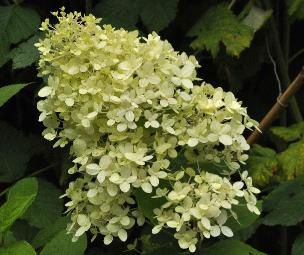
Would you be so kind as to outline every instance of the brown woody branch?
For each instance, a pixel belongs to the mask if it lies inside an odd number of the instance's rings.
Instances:
[[[260,131],[265,131],[273,122],[279,115],[279,114],[283,109],[287,107],[289,101],[294,94],[299,90],[303,83],[304,79],[304,66],[297,76],[294,80],[287,88],[283,94],[279,97],[278,96],[277,101],[275,104],[262,120],[259,125],[258,128],[260,130],[254,130],[248,138],[247,143],[251,145],[255,143],[258,139],[260,137],[261,133]]]

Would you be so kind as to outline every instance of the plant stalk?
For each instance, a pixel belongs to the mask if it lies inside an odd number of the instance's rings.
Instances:
[[[273,17],[271,17],[270,24],[271,29],[273,33],[274,41],[274,48],[276,55],[278,69],[280,74],[281,81],[284,88],[287,88],[290,83],[290,80],[288,72],[288,61],[286,61],[286,59],[282,50],[278,32],[276,26],[275,21]],[[293,117],[297,123],[303,121],[303,117],[301,113],[300,109],[295,97],[292,97],[290,101],[291,110]],[[270,6],[269,1],[266,1],[266,7],[270,9]]]
[[[288,9],[286,5],[286,1],[284,0],[282,0],[281,3],[282,3],[282,7],[281,9],[283,13],[282,14],[282,48],[285,60],[286,66],[287,64],[287,70],[288,68],[289,57],[290,41],[290,25],[289,20]]]
[[[89,15],[92,11],[92,7],[93,5],[92,0],[85,0],[85,7],[86,15]]]
[[[289,64],[293,61],[299,56],[304,53],[304,48],[302,48],[302,49],[295,53],[289,60]]]
[[[271,109],[262,120],[259,125],[258,129],[254,130],[248,138],[247,143],[251,145],[255,143],[260,136],[262,130],[262,132],[267,129],[278,116],[281,111],[287,107],[288,103],[294,95],[300,88],[303,85],[304,81],[304,66],[297,76],[294,80],[280,97],[278,97],[277,101]]]
[[[280,255],[287,255],[288,253],[288,237],[287,228],[283,226],[281,226],[280,233]]]
[[[34,176],[39,175],[39,174],[44,172],[52,168],[57,165],[57,163],[53,163],[55,164],[52,164],[43,168],[40,169],[34,172],[27,176],[21,178],[25,178]],[[19,181],[18,179],[15,183],[5,189],[0,193],[0,197],[7,193],[8,191],[11,187],[13,185],[18,181]]]

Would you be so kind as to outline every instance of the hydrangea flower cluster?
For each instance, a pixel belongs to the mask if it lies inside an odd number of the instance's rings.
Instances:
[[[179,171],[171,178],[174,182],[173,190],[169,191],[165,189],[158,188],[156,191],[157,197],[166,197],[167,202],[160,207],[154,210],[158,224],[152,229],[152,233],[156,234],[164,227],[173,228],[177,231],[174,236],[178,241],[181,248],[188,249],[193,253],[196,249],[196,245],[198,241],[198,233],[201,240],[205,238],[216,237],[222,234],[228,237],[233,237],[233,232],[229,227],[224,225],[230,215],[237,220],[237,216],[231,210],[233,206],[239,204],[238,198],[244,197],[247,203],[247,206],[250,211],[258,214],[260,213],[256,205],[256,199],[255,194],[259,193],[258,189],[252,186],[252,179],[248,176],[248,172],[244,171],[241,176],[242,180],[232,184],[228,178],[223,178],[218,175],[202,171],[197,175],[192,168],[188,168],[184,171]],[[181,181],[185,174],[189,175],[187,180]],[[247,188],[244,190],[244,185]]]
[[[238,197],[244,197],[249,210],[259,214],[254,193],[258,193],[245,171],[241,176],[241,181],[232,183],[229,176],[237,171],[247,158],[246,151],[250,148],[242,134],[245,128],[253,127],[257,123],[248,117],[246,110],[231,92],[225,92],[220,88],[215,88],[199,79],[196,72],[199,65],[195,57],[175,51],[169,42],[163,40],[155,33],[149,34],[147,38],[138,37],[138,31],[129,32],[122,29],[117,30],[109,25],[99,26],[100,20],[92,15],[84,16],[77,12],[66,14],[63,9],[52,14],[57,17],[59,22],[53,26],[46,19],[41,28],[45,33],[45,38],[35,45],[40,50],[39,75],[46,78],[47,83],[37,94],[44,99],[38,102],[39,118],[46,128],[42,134],[48,141],[56,140],[54,147],[70,145],[70,153],[73,158],[74,166],[67,171],[71,174],[77,173],[77,179],[70,183],[65,195],[71,200],[66,205],[71,215],[71,224],[67,227],[76,239],[87,231],[91,231],[95,238],[98,233],[104,235],[104,244],[110,244],[115,236],[123,241],[127,240],[127,231],[136,224],[143,225],[145,221],[143,213],[136,205],[134,191],[140,189],[146,193],[153,193],[166,198],[167,202],[159,208],[155,209],[155,216],[158,223],[153,229],[153,233],[157,233],[164,227],[174,228],[181,248],[194,252],[198,237],[218,236],[221,232],[228,237],[232,235],[231,230],[224,225],[232,206],[239,203]],[[224,162],[226,166],[225,177],[195,169],[173,171],[172,163],[180,154],[193,161]],[[171,189],[167,190],[161,186],[161,180],[170,183]]]

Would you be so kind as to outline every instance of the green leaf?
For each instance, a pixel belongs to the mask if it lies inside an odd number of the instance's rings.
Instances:
[[[219,50],[219,46],[221,42],[225,45],[228,54],[234,56],[239,56],[242,51],[246,48],[250,46],[250,43],[253,37],[253,33],[252,29],[248,26],[239,21],[237,17],[227,8],[226,4],[221,4],[210,8],[189,31],[188,36],[195,37],[197,38],[191,43],[191,46],[194,50],[201,51],[205,49],[211,52],[214,58],[218,54]]]
[[[29,84],[15,84],[6,86],[0,88],[0,107],[4,105],[8,100],[16,94],[23,88]]]
[[[299,176],[304,174],[304,140],[294,143],[290,144],[288,148],[284,151],[278,154],[278,157],[279,163],[283,173],[284,179],[291,180],[298,176]]]
[[[254,32],[258,31],[268,20],[271,16],[272,14],[272,10],[264,10],[255,6],[252,6],[248,14],[242,21],[244,24],[252,28]]]
[[[237,58],[227,55],[221,55],[221,58],[216,60],[217,65],[218,63],[220,75],[226,76],[229,82],[230,90],[235,93],[239,91],[242,87],[242,86],[248,82],[252,81],[252,79],[256,74],[262,67],[262,63],[264,63],[267,57],[265,43],[265,38],[259,35],[254,37],[250,47],[244,50],[241,54],[239,58]]]
[[[0,132],[2,136],[0,146],[0,166],[1,164],[0,173],[0,182],[4,182],[9,183],[14,181],[22,177],[26,169],[27,164],[31,157],[33,153],[32,151],[33,137],[29,136],[26,137],[22,132],[9,125],[4,122],[0,122]]]
[[[57,234],[50,242],[45,245],[40,254],[41,255],[83,255],[85,250],[87,246],[87,240],[86,235],[82,235],[77,242],[72,242],[72,236],[66,234],[66,230],[63,230]]]
[[[123,0],[125,1],[117,0],[105,0],[98,3],[94,8],[93,13],[97,16],[102,18],[102,24],[110,24],[117,28],[123,28],[133,30],[136,28],[135,26],[138,20],[138,16],[140,11],[139,6],[140,0]]]
[[[60,217],[49,227],[43,229],[38,232],[34,238],[32,242],[32,245],[36,248],[42,247],[43,246],[53,238],[61,231],[66,229],[67,223],[68,225],[69,219],[66,217]]]
[[[289,16],[294,20],[303,20],[304,18],[304,4],[303,0],[287,0],[288,12]]]
[[[178,0],[143,0],[141,2],[142,4],[142,8],[140,14],[140,16],[144,24],[148,29],[150,31],[155,31],[157,32],[162,30],[165,28],[175,19],[177,11]]]
[[[270,130],[273,135],[286,142],[292,142],[298,140],[302,138],[304,134],[304,122],[300,122],[287,127],[278,126],[276,127],[272,127]]]
[[[17,43],[22,40],[27,38],[35,32],[38,28],[40,24],[40,19],[38,14],[34,10],[27,8],[22,7],[18,5],[11,5],[9,6],[0,6],[0,67],[4,65],[9,59],[9,49],[11,43]]]
[[[166,202],[165,198],[151,198],[156,194],[152,193],[150,194],[146,193],[140,189],[135,189],[135,195],[138,206],[141,210],[143,213],[145,217],[149,219],[151,223],[156,224],[157,222],[155,218],[154,219],[155,215],[153,212],[154,208],[158,208]]]
[[[3,246],[7,246],[16,242],[17,242],[17,241],[16,237],[15,237],[13,232],[10,230],[6,231],[3,235],[4,235]]]
[[[263,204],[263,210],[269,213],[263,218],[263,223],[270,226],[277,225],[290,226],[295,225],[299,222],[304,220],[304,203],[303,205],[304,197],[304,176],[301,176],[292,181],[285,182],[281,184],[266,197]]]
[[[304,247],[304,235],[303,233],[299,235],[296,239],[292,246],[292,248],[291,255],[303,255]]]
[[[122,27],[126,29],[132,30],[136,29],[136,25],[140,16],[142,21],[149,31],[159,31],[163,29],[169,25],[169,24],[176,16],[178,0],[126,0],[122,1],[118,0],[104,0],[97,4],[94,9],[94,14],[102,18],[102,23],[106,24],[108,23],[118,28]]]
[[[0,255],[36,255],[36,253],[32,246],[28,243],[25,241],[20,241],[7,246],[3,247],[0,248]]]
[[[32,9],[23,7],[19,5],[11,5],[7,6],[0,6],[0,42],[3,38],[7,38],[9,43],[17,43],[24,39],[26,39],[37,31],[40,25],[40,18],[36,11]]]
[[[262,223],[260,219],[258,219],[252,224],[248,227],[240,230],[234,233],[234,238],[243,241],[247,241],[257,230]]]
[[[140,238],[142,250],[142,255],[146,255],[175,254],[181,254],[180,251],[177,241],[169,231],[162,231],[157,234],[151,234],[152,228],[152,226],[146,224],[142,230],[140,234]]]
[[[230,255],[266,255],[265,253],[261,252],[242,242],[237,240],[229,239],[230,240],[225,240],[219,241],[212,245],[207,248],[203,249],[203,253],[201,254],[208,255],[217,255],[221,254]]]
[[[18,219],[10,228],[10,230],[13,234],[16,239],[21,241],[22,240],[26,241],[32,244],[32,241],[38,232],[39,231],[38,229],[34,227],[29,225],[27,221],[20,219]]]
[[[241,204],[233,207],[232,209],[238,216],[237,221],[232,217],[228,219],[226,225],[230,227],[233,231],[234,232],[247,228],[255,222],[259,217],[259,215],[257,215],[254,213],[250,212],[245,204]],[[260,210],[261,212],[262,206],[262,201],[258,201],[257,206]]]
[[[276,152],[273,150],[269,148],[258,145],[253,145],[251,149],[249,154],[249,158],[247,161],[246,168],[253,179],[254,184],[263,187],[270,183],[272,180],[274,175],[278,170],[278,161],[276,157]]]
[[[25,42],[20,44],[17,48],[15,48],[10,52],[10,56],[13,62],[13,66],[12,64],[13,69],[17,69],[26,67],[31,65],[39,59],[39,54],[38,50],[34,45],[34,43],[38,42],[39,37],[37,36],[33,36]]]
[[[0,67],[2,67],[9,59],[9,44],[6,38],[2,38],[0,41]]]
[[[63,210],[63,201],[59,197],[61,194],[60,190],[58,189],[51,183],[41,179],[38,179],[38,193],[36,198],[32,205],[28,209],[26,213],[21,217],[26,220],[27,220],[29,224],[38,228],[47,228],[53,225],[56,220],[60,217]]]
[[[7,200],[0,208],[0,232],[6,231],[15,221],[17,219],[24,214],[24,213],[34,200],[37,194],[38,187],[37,182],[35,178],[26,178],[17,182],[9,191],[8,195]]]

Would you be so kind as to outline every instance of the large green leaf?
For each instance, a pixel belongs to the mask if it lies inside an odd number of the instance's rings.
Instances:
[[[140,189],[136,189],[135,192],[136,201],[137,201],[139,207],[143,213],[145,217],[149,219],[151,223],[156,224],[157,222],[155,218],[154,219],[155,215],[152,211],[156,208],[158,208],[166,202],[167,201],[163,198],[151,198],[156,194],[150,194],[146,193]]]
[[[291,255],[303,255],[304,247],[304,235],[303,233],[299,235],[296,239],[292,246],[292,250]]]
[[[22,177],[26,169],[28,161],[29,161],[33,153],[32,148],[34,137],[29,136],[25,136],[22,132],[9,125],[4,122],[0,122],[0,131],[1,135],[0,152],[0,166],[1,164],[0,173],[0,182],[5,182],[9,183],[14,181]]]
[[[61,194],[60,190],[58,189],[51,183],[41,179],[38,179],[38,193],[36,198],[32,205],[28,209],[26,213],[21,217],[26,220],[27,220],[29,224],[38,228],[48,228],[52,226],[56,220],[60,217],[63,210],[63,201],[59,197]]]
[[[12,244],[18,241],[16,237],[15,237],[13,232],[10,230],[9,230],[5,232],[4,235],[5,238],[2,239],[4,239],[3,242],[3,246],[7,246]]]
[[[216,59],[216,63],[219,67],[219,72],[221,76],[225,76],[229,82],[230,87],[229,89],[234,93],[239,91],[245,83],[252,81],[252,77],[254,77],[259,70],[263,67],[262,64],[267,58],[265,42],[265,38],[260,35],[254,37],[253,41],[251,42],[251,46],[243,51],[239,58],[227,55],[221,55],[221,59]]]
[[[302,0],[287,0],[288,11],[289,17],[290,15],[293,20],[300,20],[304,19],[304,1]]]
[[[8,100],[16,94],[23,88],[29,84],[15,84],[6,86],[0,88],[0,107],[5,104]]]
[[[82,235],[77,242],[72,242],[72,236],[66,234],[66,230],[63,230],[57,234],[50,242],[45,245],[40,254],[41,255],[83,255],[85,250],[87,246],[87,240],[86,235]]]
[[[248,26],[239,21],[237,17],[228,9],[226,4],[221,4],[216,6],[211,7],[199,20],[191,29],[188,34],[188,36],[195,37],[197,38],[191,43],[191,46],[194,50],[201,51],[205,49],[211,52],[214,57],[216,56],[219,51],[220,42],[225,45],[228,54],[234,56],[239,56],[242,51],[249,46],[251,41],[253,37],[253,30]]]
[[[297,140],[304,136],[304,122],[300,122],[287,127],[280,126],[272,127],[270,130],[271,132],[274,136],[279,138],[286,142],[292,142]]]
[[[106,24],[107,22],[118,28],[122,27],[131,30],[136,29],[136,25],[140,17],[142,21],[149,31],[159,31],[163,29],[169,25],[169,24],[176,16],[178,0],[126,0],[122,1],[118,0],[104,0],[97,4],[94,9],[95,14],[103,19],[102,22]]]
[[[28,224],[28,222],[24,220],[20,219],[18,219],[10,228],[10,230],[15,238],[20,241],[23,240],[29,242],[32,246],[32,241],[36,235],[39,231],[39,229]]]
[[[294,143],[290,144],[288,148],[284,151],[278,154],[278,158],[284,179],[291,180],[298,176],[299,176],[304,174],[304,140]]]
[[[69,221],[70,220],[66,217],[60,217],[50,226],[39,231],[34,238],[32,242],[32,245],[36,248],[43,246],[56,236],[59,232],[66,229],[67,224]]]
[[[36,255],[36,253],[32,246],[28,243],[25,241],[20,241],[7,246],[5,246],[0,248],[0,255]]]
[[[304,176],[301,176],[292,181],[289,181],[281,184],[266,197],[263,204],[263,210],[269,213],[263,218],[263,223],[270,226],[275,225],[279,225],[290,226],[295,225],[299,222],[304,220]]]
[[[33,202],[37,194],[38,189],[37,180],[34,178],[26,178],[17,182],[9,191],[8,195],[7,200],[0,208],[0,232],[6,231],[15,221],[17,219],[22,216],[27,209]]]
[[[176,15],[177,10],[178,0],[143,0],[141,1],[142,5],[142,8],[140,14],[140,16],[143,22],[150,32],[151,31],[159,31],[163,29],[169,25],[171,21],[173,21]]]
[[[17,43],[24,39],[26,39],[37,31],[40,25],[40,18],[36,11],[32,9],[23,7],[19,5],[11,5],[7,6],[0,6],[0,42],[4,38],[8,39],[9,43]]]
[[[6,38],[2,38],[2,40],[0,40],[0,67],[2,67],[9,59],[9,44]]]
[[[140,234],[140,241],[142,249],[142,255],[148,255],[173,254],[175,255],[182,254],[178,245],[177,241],[173,236],[173,234],[168,231],[162,231],[157,234],[151,234],[152,229],[151,225],[146,224],[142,230]]]
[[[10,52],[10,56],[12,60],[13,64],[12,66],[14,70],[15,69],[23,68],[31,65],[36,61],[39,59],[39,54],[38,50],[34,45],[34,43],[38,42],[39,37],[38,36],[34,36],[27,40],[26,42],[22,43],[16,48],[15,48]]]
[[[273,149],[265,147],[258,145],[253,145],[251,149],[249,154],[249,158],[247,161],[246,168],[253,179],[255,185],[261,186],[263,187],[270,183],[274,175],[278,170],[278,161],[276,157],[276,153]]]
[[[259,217],[257,214],[250,212],[245,204],[241,204],[233,207],[232,209],[237,215],[237,221],[232,217],[229,218],[226,224],[227,225],[235,232],[241,230],[245,228],[247,228],[255,222]],[[262,208],[262,201],[258,201],[257,206],[261,211]]]
[[[105,0],[98,3],[94,8],[94,14],[102,18],[102,23],[106,24],[110,24],[118,28],[123,28],[132,30],[136,28],[135,26],[138,20],[138,16],[140,11],[139,6],[140,0],[123,0],[125,1],[117,0]]]
[[[203,253],[201,254],[208,255],[217,255],[221,254],[230,255],[266,255],[265,253],[261,252],[242,242],[237,240],[229,239],[230,240],[225,240],[219,241],[212,245],[207,248],[203,249]]]

